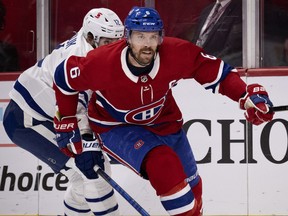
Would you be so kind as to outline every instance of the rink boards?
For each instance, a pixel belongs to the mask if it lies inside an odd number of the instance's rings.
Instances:
[[[173,92],[182,111],[184,119],[184,128],[187,134],[197,160],[200,174],[203,179],[203,191],[204,215],[288,215],[287,197],[288,193],[288,174],[287,170],[288,160],[288,111],[277,112],[273,121],[264,125],[249,127],[244,120],[243,111],[238,108],[238,104],[220,95],[214,95],[192,80],[180,81]],[[54,174],[51,169],[31,155],[13,144],[5,134],[2,124],[3,113],[9,101],[8,92],[14,81],[0,81],[0,211],[0,215],[62,215],[62,200],[67,184],[66,177]],[[112,164],[112,177],[120,185],[148,212],[152,215],[166,215],[151,185],[124,166]],[[264,85],[269,93],[274,105],[288,105],[287,87],[288,75],[279,76],[262,76],[242,77],[249,83],[260,83]],[[131,216],[139,214],[117,193],[121,215]]]

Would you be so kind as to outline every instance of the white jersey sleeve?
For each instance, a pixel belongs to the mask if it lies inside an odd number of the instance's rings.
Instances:
[[[86,40],[83,36],[83,32],[81,28],[71,39],[66,41],[62,43],[48,55],[33,66],[24,71],[19,77],[16,81],[9,95],[22,109],[22,110],[38,120],[50,120],[52,121],[55,114],[56,104],[55,94],[53,88],[53,79],[55,70],[58,65],[65,59],[70,55],[85,56],[93,48]]]

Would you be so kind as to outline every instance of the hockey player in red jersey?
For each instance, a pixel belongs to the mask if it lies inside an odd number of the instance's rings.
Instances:
[[[54,118],[54,122],[58,137],[58,144],[67,148],[76,154],[82,151],[81,139],[75,115],[76,111],[78,92],[88,89],[94,90],[93,96],[90,101],[88,113],[91,127],[95,133],[98,133],[103,143],[102,149],[144,178],[149,180],[158,195],[163,206],[170,215],[187,216],[198,216],[202,214],[202,183],[190,145],[182,128],[183,121],[181,113],[172,95],[172,89],[180,79],[194,79],[206,89],[225,95],[235,101],[239,101],[241,109],[246,110],[245,115],[247,120],[257,125],[272,120],[274,112],[269,112],[269,107],[273,106],[264,87],[258,84],[246,85],[239,76],[236,69],[216,57],[208,55],[202,49],[187,41],[175,38],[164,37],[163,23],[156,9],[141,7],[134,7],[129,13],[125,21],[125,29],[126,39],[92,51],[85,57],[71,56],[60,64],[57,68],[54,76],[56,96],[60,115]],[[69,129],[64,127],[70,125]]]

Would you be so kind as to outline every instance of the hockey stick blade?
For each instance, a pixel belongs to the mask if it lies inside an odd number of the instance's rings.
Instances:
[[[133,198],[121,187],[104,171],[99,167],[96,165],[94,168],[94,169],[99,176],[100,176],[116,190],[122,197],[126,199],[126,201],[134,207],[141,215],[142,216],[150,216]]]
[[[276,106],[270,107],[270,111],[278,112],[281,111],[288,111],[288,105],[285,105],[281,106]]]

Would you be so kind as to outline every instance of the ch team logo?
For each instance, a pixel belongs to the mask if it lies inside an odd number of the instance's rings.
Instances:
[[[136,124],[146,125],[152,123],[160,114],[164,105],[165,99],[164,97],[162,98],[156,102],[153,103],[146,106],[141,107],[137,109],[133,110],[129,112],[125,115],[125,120],[127,123]]]
[[[134,145],[134,149],[136,149],[136,150],[141,148],[144,144],[144,141],[142,140],[138,140]]]

